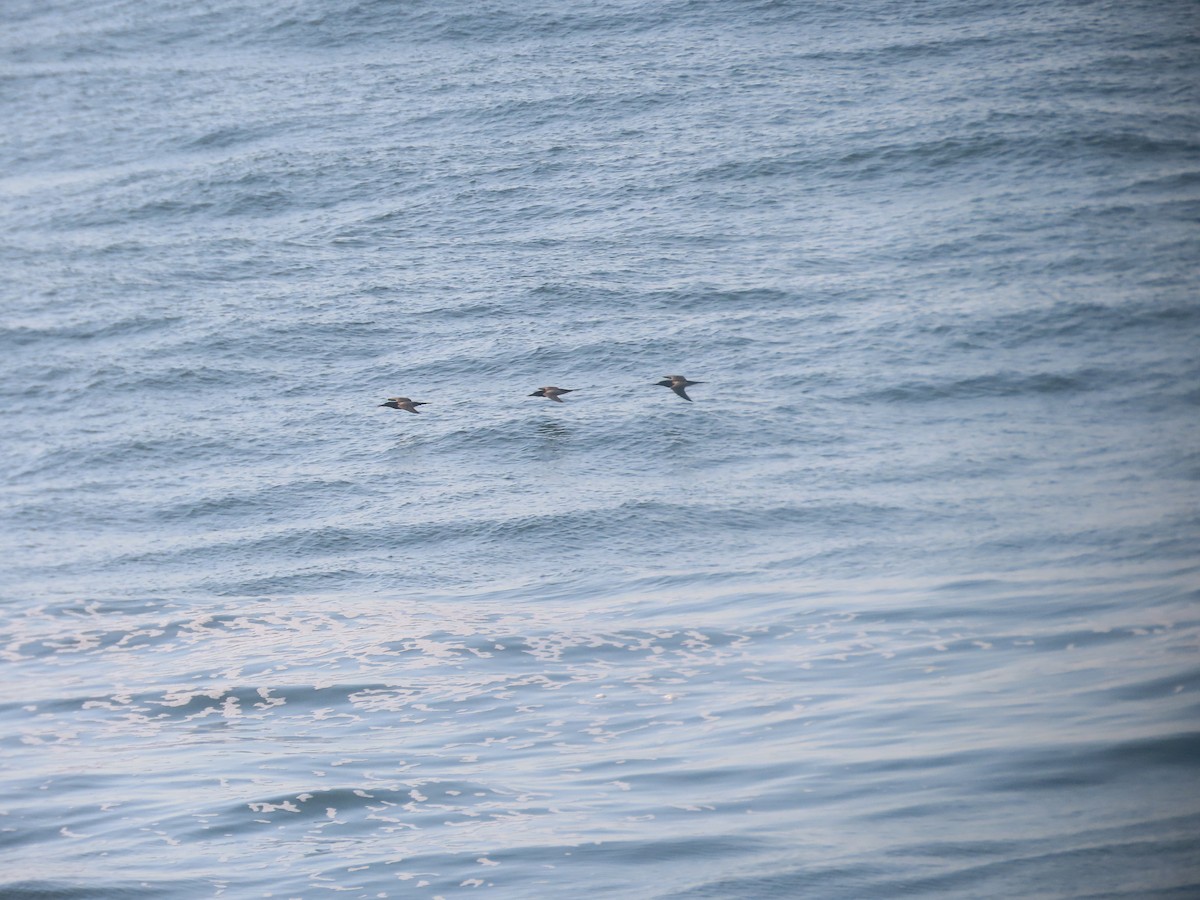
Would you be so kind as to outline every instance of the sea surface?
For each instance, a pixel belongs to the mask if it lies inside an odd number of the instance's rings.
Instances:
[[[408,897],[833,898],[1197,898],[1200,878],[1200,5],[1180,0],[406,0],[5,0],[0,16],[0,897],[9,898]],[[687,402],[655,383],[676,372],[697,381]],[[428,403],[416,415],[379,406],[397,394]],[[528,395],[546,384],[572,389],[561,404]]]

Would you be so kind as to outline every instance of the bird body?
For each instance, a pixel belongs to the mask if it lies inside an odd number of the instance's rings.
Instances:
[[[379,405],[399,410],[404,410],[414,414],[420,412],[415,407],[428,404],[425,402],[414,401],[406,397],[394,397]]]
[[[670,376],[664,376],[664,380],[655,383],[661,386],[668,387],[676,394],[683,399],[691,402],[691,398],[686,393],[685,388],[692,385],[705,383],[698,381],[690,381],[686,377],[679,375],[674,375]]]
[[[575,389],[565,389],[551,386],[540,388],[528,396],[534,396],[543,397],[558,402],[562,402],[560,395],[571,392]]]

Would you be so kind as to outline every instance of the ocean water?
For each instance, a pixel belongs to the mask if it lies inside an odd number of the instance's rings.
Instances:
[[[599,896],[651,898],[1200,897],[1200,10],[1170,0],[666,1],[289,0],[10,0],[0,7],[0,554],[0,894],[7,898]],[[654,383],[672,372],[698,380],[687,403]],[[418,416],[378,406],[399,394],[429,403]],[[547,383],[573,389],[561,405],[528,395]]]

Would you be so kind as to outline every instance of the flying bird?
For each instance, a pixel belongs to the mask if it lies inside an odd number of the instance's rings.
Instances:
[[[414,401],[406,397],[394,397],[379,405],[399,410],[404,410],[415,414],[420,412],[416,406],[429,405],[425,402]]]
[[[570,393],[573,389],[565,389],[551,386],[540,388],[528,396],[534,396],[543,397],[558,402],[563,402],[560,397],[561,394]]]
[[[664,376],[664,380],[655,383],[661,386],[668,387],[677,395],[685,400],[691,402],[691,398],[686,393],[685,388],[697,384],[705,383],[698,381],[690,381],[686,377],[679,375],[674,375],[670,376]]]

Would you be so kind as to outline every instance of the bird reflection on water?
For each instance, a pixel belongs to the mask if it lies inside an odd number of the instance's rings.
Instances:
[[[537,422],[536,430],[540,438],[547,444],[560,444],[571,436],[571,429],[566,425],[557,421],[547,420]]]

